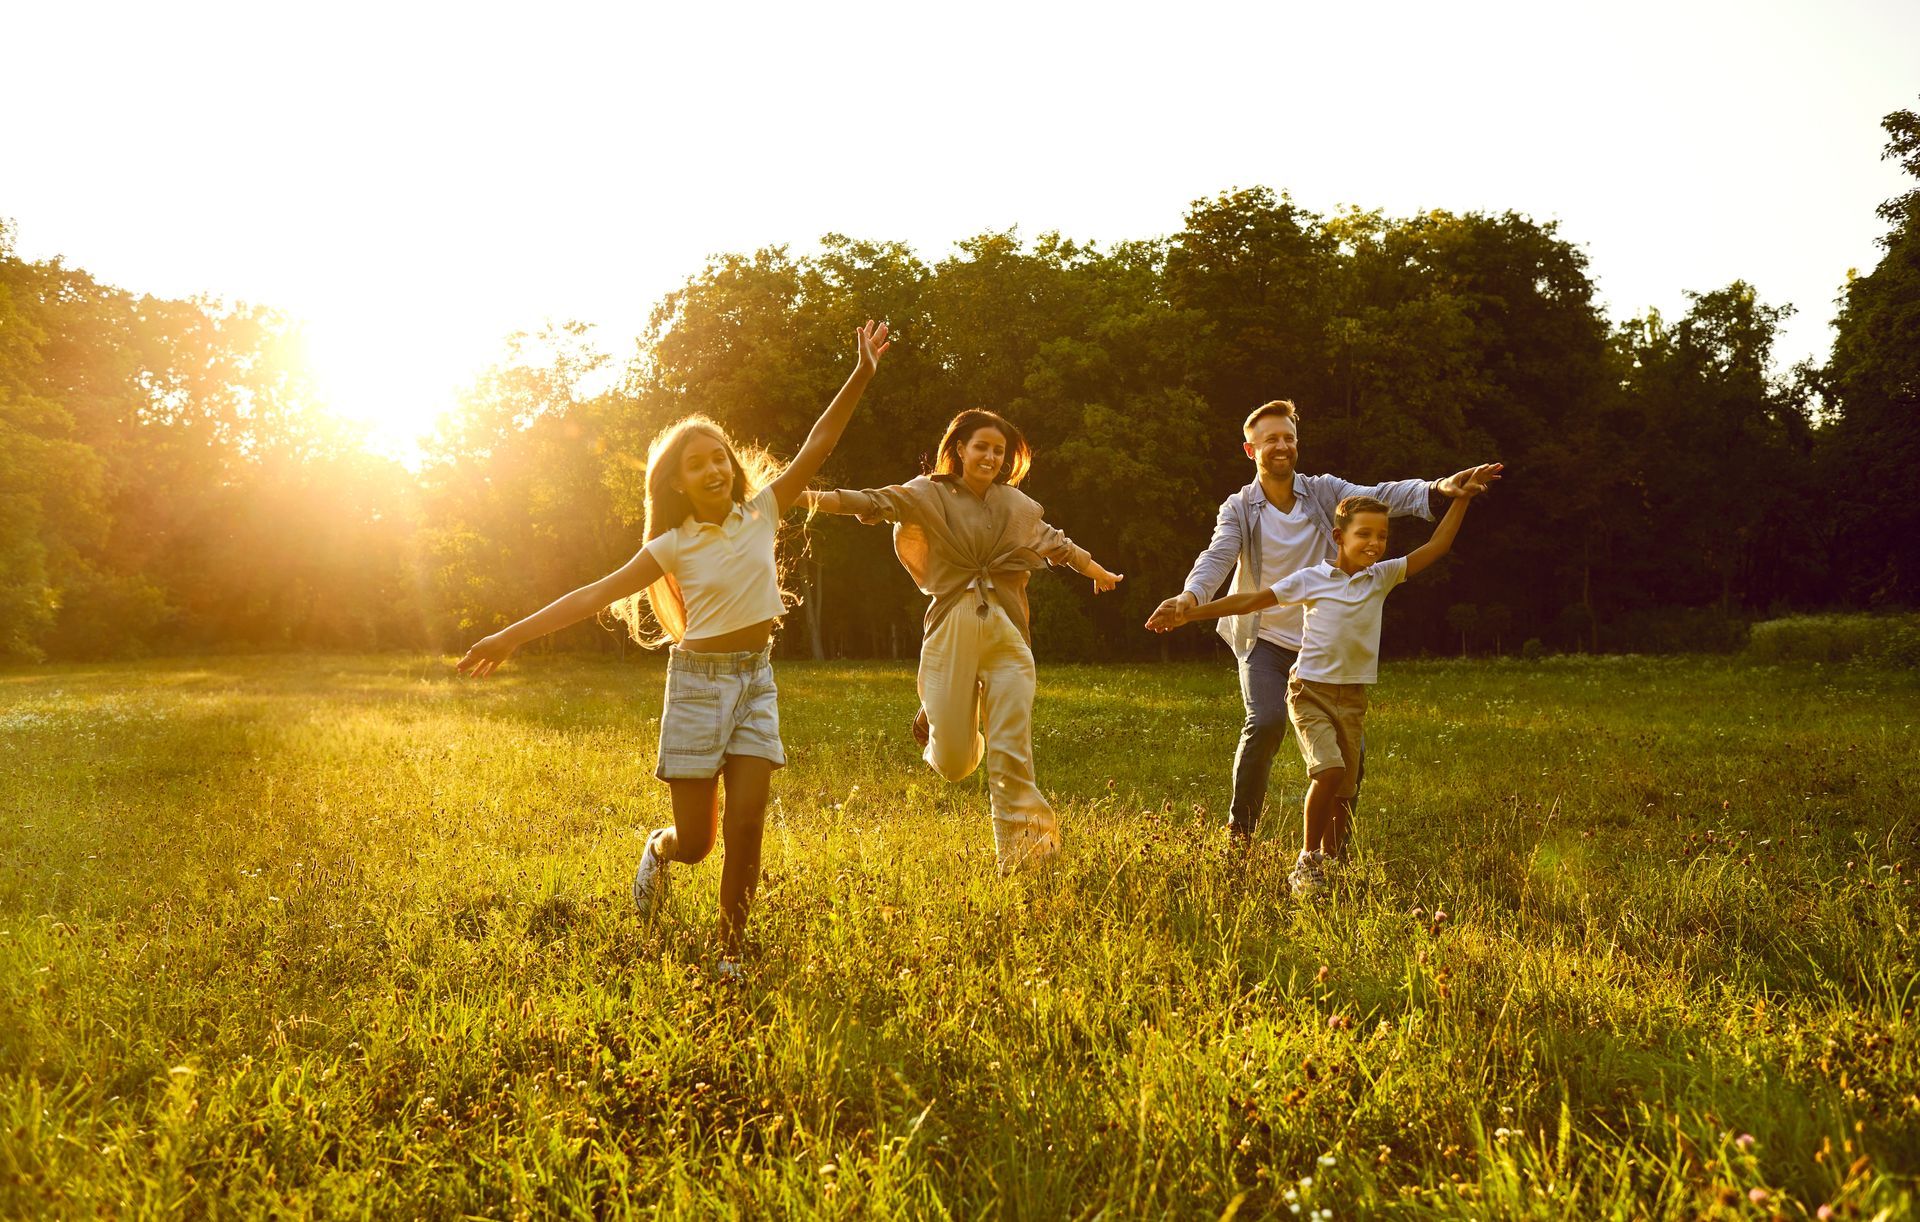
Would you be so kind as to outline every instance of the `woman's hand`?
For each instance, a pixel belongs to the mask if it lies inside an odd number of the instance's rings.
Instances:
[[[877,368],[880,359],[891,345],[888,338],[889,324],[882,322],[877,324],[871,319],[855,332],[857,353],[856,374],[870,378]]]
[[[1124,575],[1112,573],[1096,562],[1089,561],[1089,568],[1084,575],[1093,581],[1095,594],[1107,592],[1113,589],[1124,579]]]
[[[517,649],[517,645],[503,641],[500,634],[493,634],[474,644],[457,664],[456,668],[459,673],[475,678],[483,678],[490,674],[508,659]]]

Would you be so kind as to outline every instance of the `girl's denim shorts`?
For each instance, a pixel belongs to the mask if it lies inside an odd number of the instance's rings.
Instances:
[[[720,773],[726,756],[737,755],[768,759],[777,768],[787,763],[780,735],[776,687],[767,647],[755,652],[717,653],[689,652],[676,647],[670,651],[660,732],[656,777],[663,780],[712,778]]]

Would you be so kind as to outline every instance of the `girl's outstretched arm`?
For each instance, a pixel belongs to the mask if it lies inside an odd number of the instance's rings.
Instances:
[[[663,575],[659,562],[644,548],[625,565],[597,581],[566,594],[539,611],[472,645],[456,666],[459,673],[477,678],[486,677],[507,660],[521,645],[596,614],[602,608],[647,588]]]
[[[869,321],[856,331],[857,360],[854,371],[813,427],[801,449],[788,466],[772,483],[778,511],[783,512],[794,504],[837,444],[880,359],[889,347],[888,324]]]

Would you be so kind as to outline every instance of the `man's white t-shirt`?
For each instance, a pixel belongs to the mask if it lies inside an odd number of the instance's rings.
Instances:
[[[1406,576],[1407,558],[1400,557],[1378,562],[1350,576],[1330,563],[1321,563],[1289,574],[1271,588],[1282,604],[1304,604],[1303,641],[1294,672],[1302,680],[1343,684],[1374,684],[1377,679],[1377,665],[1384,599]]]
[[[1297,497],[1291,512],[1281,510],[1268,501],[1261,510],[1261,566],[1265,571],[1291,574],[1323,560],[1328,542],[1316,527],[1303,498]],[[1264,612],[1259,616],[1258,637],[1296,652],[1301,647],[1304,609],[1297,605],[1284,605]]]

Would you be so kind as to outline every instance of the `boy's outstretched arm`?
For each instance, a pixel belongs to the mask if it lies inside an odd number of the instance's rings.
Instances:
[[[1156,609],[1146,625],[1151,631],[1162,632],[1196,620],[1220,618],[1263,611],[1280,604],[1278,597],[1272,587],[1230,595],[1190,608],[1181,607],[1178,599],[1169,600]]]
[[[1463,521],[1468,504],[1481,489],[1464,492],[1451,501],[1445,514],[1427,542],[1408,554],[1406,561],[1406,577],[1410,578],[1427,568],[1448,553]]]
[[[778,510],[782,512],[794,504],[837,444],[858,402],[888,347],[888,324],[869,321],[856,333],[857,360],[854,371],[813,427],[799,452],[783,472],[772,483]]]

